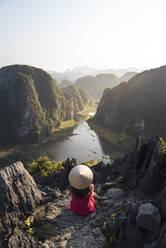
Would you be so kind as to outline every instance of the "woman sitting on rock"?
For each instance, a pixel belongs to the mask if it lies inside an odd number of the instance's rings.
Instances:
[[[78,165],[71,169],[68,177],[70,184],[70,188],[72,196],[72,199],[70,203],[70,206],[67,207],[67,210],[72,210],[75,214],[79,215],[86,216],[95,211],[96,209],[96,203],[94,197],[95,196],[94,189],[94,185],[92,184],[93,178],[93,174],[91,170],[88,166],[84,165]]]

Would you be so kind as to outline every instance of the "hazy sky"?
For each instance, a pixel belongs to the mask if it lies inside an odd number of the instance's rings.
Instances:
[[[140,68],[151,68],[160,66],[166,64],[166,0],[0,0],[0,67],[12,64],[27,64],[51,70],[64,70],[68,68],[85,65],[103,69],[110,68],[126,68],[132,66]]]

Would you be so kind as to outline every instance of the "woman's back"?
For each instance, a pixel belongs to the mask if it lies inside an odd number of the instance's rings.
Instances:
[[[74,192],[71,188],[72,198],[72,199],[70,203],[70,209],[76,214],[80,215],[85,216],[95,211],[96,209],[96,204],[93,193],[93,190],[92,190],[94,186],[93,185],[92,183],[90,186],[90,193],[86,196],[83,198],[76,197],[74,194]]]
[[[72,195],[72,199],[70,203],[70,206],[66,208],[69,210],[71,209],[75,214],[85,216],[95,211],[96,209],[96,203],[94,197],[94,185],[92,184],[93,178],[93,174],[91,170],[88,166],[84,165],[78,165],[74,167],[73,167],[69,174],[68,178],[70,183],[71,191]]]

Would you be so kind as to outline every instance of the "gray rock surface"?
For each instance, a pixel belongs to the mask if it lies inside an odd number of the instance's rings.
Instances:
[[[162,169],[160,166],[160,141],[158,137],[152,137],[147,143],[138,148],[141,150],[137,151],[132,152],[134,153],[127,154],[124,158],[121,163],[120,174],[124,179],[125,183],[131,188],[137,188],[140,192],[141,190],[141,194],[145,194],[153,196],[159,192],[161,190],[163,186]]]
[[[123,198],[125,194],[123,189],[117,188],[112,188],[108,190],[107,189],[106,195],[108,199],[116,200],[121,199]]]
[[[147,203],[143,204],[139,207],[138,214],[136,218],[137,224],[138,226],[143,228],[156,234],[158,234],[160,229],[161,219],[159,211],[159,209],[154,206],[150,203]]]
[[[59,247],[64,248],[91,247],[98,248],[102,247],[104,241],[104,237],[101,232],[101,228],[103,223],[103,215],[98,217],[98,211],[100,211],[100,208],[98,208],[97,212],[90,214],[92,215],[82,217],[76,215],[71,211],[65,210],[71,200],[71,196],[68,190],[52,202],[48,203],[47,204],[45,217],[36,223],[34,227],[35,235],[38,239],[43,241],[44,247],[49,247],[55,248]]]
[[[165,210],[166,202],[166,186],[165,184],[166,172],[164,161],[160,162],[158,146],[158,138],[154,138],[144,146],[121,159],[116,160],[113,164],[108,164],[100,163],[93,167],[95,190],[100,196],[104,195],[107,199],[97,203],[97,211],[85,217],[77,216],[71,211],[66,210],[71,198],[68,188],[68,174],[71,168],[77,164],[75,160],[67,160],[64,164],[65,169],[62,174],[58,173],[48,177],[36,178],[42,184],[37,186],[33,179],[24,168],[23,164],[19,162],[5,168],[0,171],[0,194],[1,198],[0,207],[0,247],[7,248],[15,248],[19,247],[30,248],[40,247],[51,248],[69,248],[86,247],[101,248],[105,243],[105,247],[118,248],[165,248],[166,232],[166,214]],[[33,236],[23,229],[23,224],[27,216],[31,218],[32,222],[31,226],[34,232]],[[153,183],[153,194],[151,188]],[[145,178],[148,177],[147,184]],[[159,182],[155,181],[159,178]],[[145,194],[144,189],[147,189]]]
[[[166,246],[166,223],[165,223],[162,228],[158,239],[155,246],[153,247],[158,248],[165,248]]]
[[[8,243],[9,244],[5,244],[7,245],[2,247],[5,248],[3,247],[13,248],[42,248],[44,247],[41,241],[40,243],[36,238],[24,231],[20,229],[19,229],[15,231],[17,232],[15,233],[9,238]]]
[[[12,240],[11,236],[13,232],[16,227],[22,225],[21,223],[27,218],[28,214],[32,212],[42,199],[41,193],[38,189],[37,186],[32,177],[26,170],[21,162],[18,162],[14,164],[1,170],[0,171],[0,200],[1,198],[0,205],[0,241],[10,236],[10,240]]]

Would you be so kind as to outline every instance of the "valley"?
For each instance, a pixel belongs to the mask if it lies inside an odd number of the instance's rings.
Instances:
[[[53,134],[37,143],[24,145],[18,145],[14,147],[1,147],[0,152],[0,162],[2,167],[18,160],[20,160],[26,163],[33,160],[42,155],[47,155],[48,157],[57,161],[65,159],[75,157],[78,161],[83,162],[90,160],[99,160],[104,159],[109,160],[110,147],[110,143],[106,140],[95,133],[89,126],[86,120],[89,116],[87,110],[91,112],[95,110],[95,106],[89,107],[82,112],[77,117],[77,121],[71,120],[62,122],[60,127],[55,129]]]
[[[65,160],[69,157],[75,157],[78,161],[83,162],[90,160],[99,160],[103,158],[114,159],[121,157],[130,150],[134,149],[136,136],[141,134],[148,137],[155,132],[157,133],[159,128],[164,127],[165,116],[160,114],[165,109],[160,107],[164,102],[164,84],[163,75],[165,75],[165,67],[143,72],[138,74],[130,80],[131,73],[125,74],[123,78],[129,79],[129,83],[125,82],[120,84],[112,89],[105,89],[101,101],[94,100],[89,94],[87,90],[75,85],[60,89],[55,80],[45,72],[39,69],[27,66],[10,66],[0,70],[1,88],[3,93],[8,94],[6,89],[11,89],[12,94],[16,94],[15,98],[11,95],[15,106],[12,110],[11,100],[7,102],[2,98],[0,112],[1,116],[6,110],[8,115],[1,123],[1,143],[5,138],[6,144],[2,144],[0,148],[0,157],[1,167],[16,161],[20,160],[26,163],[42,155],[46,155],[52,159],[61,160]],[[157,92],[160,94],[160,99],[156,94],[156,105],[154,105],[155,86],[158,81],[160,82]],[[24,102],[24,107],[19,109],[19,101]],[[103,75],[101,79],[107,78],[109,84],[110,76]],[[141,125],[141,118],[144,118],[144,131]],[[43,87],[50,87],[44,93]],[[49,94],[49,98],[45,99],[45,94]],[[141,105],[148,101],[146,107]],[[14,85],[18,90],[14,92]],[[34,79],[34,84],[31,80],[32,76]],[[80,81],[84,84],[83,77]],[[28,110],[33,115],[27,114]],[[158,134],[164,134],[164,130]],[[22,88],[20,88],[21,84],[18,82],[22,82]],[[90,90],[94,91],[92,85]],[[146,125],[150,125],[148,130]],[[149,118],[145,117],[149,114]],[[26,84],[29,85],[26,89]]]

